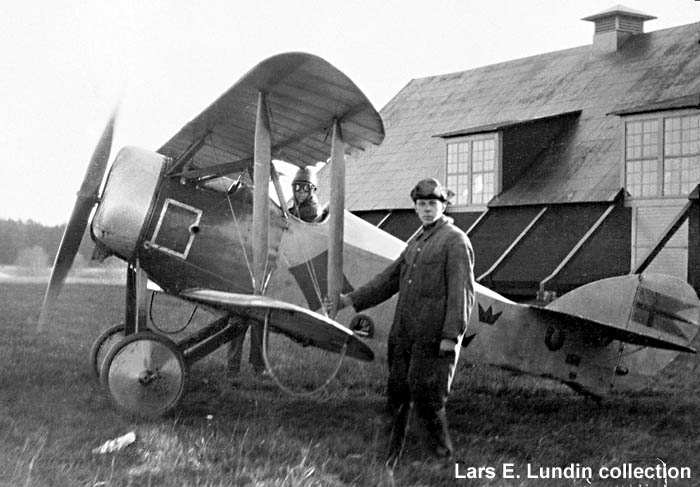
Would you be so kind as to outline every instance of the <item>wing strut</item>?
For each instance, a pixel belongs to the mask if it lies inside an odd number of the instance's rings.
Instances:
[[[129,263],[127,267],[126,290],[125,315],[125,334],[128,335],[138,332],[148,330],[147,322],[147,297],[148,293],[147,284],[148,279],[146,274],[141,268],[137,257],[133,263]]]
[[[258,101],[254,145],[254,189],[252,235],[253,270],[252,280],[255,294],[263,294],[269,243],[269,186],[271,162],[271,133],[266,94],[260,90],[258,94]]]
[[[285,218],[289,218],[289,211],[285,203],[285,199],[278,172],[272,163],[270,170],[273,183],[278,199],[281,208],[283,212]]]
[[[331,186],[329,210],[330,214],[330,225],[327,273],[328,295],[333,306],[330,312],[330,318],[334,319],[337,313],[337,302],[343,286],[343,258],[344,224],[345,180],[345,166],[343,140],[339,120],[335,118],[333,127],[331,153]]]

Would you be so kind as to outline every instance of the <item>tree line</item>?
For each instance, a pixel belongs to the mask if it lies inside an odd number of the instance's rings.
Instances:
[[[29,255],[36,259],[46,260],[45,263],[35,262],[35,264],[51,265],[57,252],[66,225],[48,226],[30,220],[26,221],[7,219],[0,219],[0,265],[26,265],[25,261]],[[79,250],[79,254],[86,263],[90,260],[94,246],[93,241],[89,238],[84,238]]]

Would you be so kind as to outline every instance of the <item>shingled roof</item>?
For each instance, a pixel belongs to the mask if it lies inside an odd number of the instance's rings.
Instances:
[[[683,26],[633,35],[614,52],[601,52],[590,45],[548,53],[465,71],[411,80],[381,111],[387,135],[381,147],[372,147],[348,163],[346,179],[346,207],[351,211],[379,210],[409,208],[411,204],[408,194],[415,181],[430,176],[445,179],[445,142],[439,135],[470,132],[477,128],[506,126],[538,119],[576,113],[577,118],[563,140],[557,140],[533,162],[516,182],[492,200],[488,206],[503,206],[554,203],[613,201],[621,186],[622,136],[620,115],[637,111],[642,107],[674,106],[674,100],[697,100],[700,93],[700,46],[698,42],[699,22]]]

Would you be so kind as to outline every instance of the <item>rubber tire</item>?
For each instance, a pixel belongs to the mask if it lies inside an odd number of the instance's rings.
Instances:
[[[153,418],[166,415],[177,407],[183,395],[187,378],[187,367],[183,356],[173,341],[168,338],[150,331],[145,331],[130,335],[111,348],[102,366],[100,377],[102,386],[118,409],[129,415],[144,418]],[[156,360],[155,374],[150,370],[144,370],[138,365],[144,363],[147,359]],[[166,373],[175,381],[167,381],[168,377],[160,373],[162,365],[167,367]],[[151,347],[144,348],[146,343],[138,342],[151,342]],[[162,391],[158,391],[160,383]]]
[[[119,341],[124,338],[124,331],[125,327],[123,323],[121,323],[108,328],[101,333],[94,342],[90,351],[89,360],[89,366],[93,376],[98,383],[100,382],[100,376],[102,365],[112,346],[118,342],[113,342],[107,345],[106,350],[105,349],[105,343],[114,337],[118,334],[121,334],[118,340]]]

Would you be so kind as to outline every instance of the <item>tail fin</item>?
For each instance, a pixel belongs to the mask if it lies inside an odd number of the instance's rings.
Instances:
[[[563,295],[545,308],[605,324],[610,338],[621,341],[618,369],[619,373],[615,380],[616,385],[621,386],[627,381],[632,385],[634,376],[654,376],[675,358],[679,350],[694,351],[690,346],[698,331],[700,318],[700,301],[694,289],[683,280],[663,274],[646,273],[609,278],[588,284]]]

